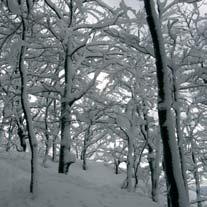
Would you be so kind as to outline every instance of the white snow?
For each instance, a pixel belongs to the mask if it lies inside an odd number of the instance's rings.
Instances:
[[[40,179],[39,186],[39,193],[37,199],[32,199],[31,195],[29,192],[30,164],[29,155],[22,153],[0,153],[0,207],[16,207],[18,206],[25,207],[98,207],[159,207],[148,198],[141,196],[137,193],[133,192],[130,193],[125,190],[120,189],[121,184],[125,175],[115,175],[110,167],[106,166],[102,163],[97,163],[90,161],[88,162],[89,170],[84,172],[81,168],[81,162],[79,161],[72,165],[68,175],[60,174],[57,173],[57,163],[48,162],[48,168],[39,167],[39,175]]]

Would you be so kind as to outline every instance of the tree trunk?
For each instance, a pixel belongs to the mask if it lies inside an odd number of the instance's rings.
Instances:
[[[177,84],[176,75],[176,66],[174,66],[172,70],[173,87],[174,95],[174,99],[175,105],[174,109],[175,113],[175,119],[176,129],[178,144],[179,153],[180,157],[181,165],[182,174],[186,190],[188,193],[188,186],[187,181],[186,168],[184,151],[183,138],[183,134],[181,130],[181,122],[180,109],[178,104],[179,102],[179,97]]]
[[[75,148],[76,159],[79,159],[79,153],[77,144],[76,143]]]
[[[115,157],[114,162],[114,172],[116,175],[119,174],[119,170],[120,160],[117,160]]]
[[[141,161],[143,153],[147,145],[147,141],[145,141],[145,142],[140,153],[138,161],[136,163],[137,158],[135,159],[134,160],[134,170],[135,168],[134,173],[135,181],[134,188],[136,189],[138,185],[139,181],[138,176],[138,171]]]
[[[56,129],[53,135],[52,146],[52,161],[55,162],[56,162],[57,148],[57,141],[59,130],[59,125],[57,128],[57,132]],[[56,119],[57,107],[56,108],[57,104],[56,106],[56,100],[54,100],[53,105],[54,115],[55,113],[54,118],[55,119]]]
[[[48,98],[46,98],[46,104],[45,115],[44,119],[45,125],[45,134],[44,132],[46,140],[45,141],[45,147],[46,147],[44,156],[43,161],[43,166],[46,167],[47,167],[46,164],[48,157],[51,144],[50,145],[50,140],[48,124],[47,120],[48,118],[48,112],[49,108],[52,103],[52,101],[49,102]]]
[[[158,183],[159,181],[156,175],[155,166],[155,161],[154,152],[153,148],[148,146],[148,161],[150,170],[151,182],[151,195],[152,199],[154,202],[158,202],[158,194],[157,196]]]
[[[57,148],[56,150],[57,146],[57,142],[56,144],[57,136],[58,135],[54,135],[52,145],[52,161],[55,162],[56,162]]]
[[[192,139],[191,137],[191,149],[192,153],[191,151],[192,160],[194,165],[193,168],[194,166],[193,171],[193,175],[195,180],[196,188],[196,194],[197,198],[196,198],[198,202],[197,201],[197,206],[200,207],[202,207],[201,195],[200,182],[199,174],[198,169],[196,157],[194,150],[195,152],[195,146],[194,148],[195,143],[194,143],[192,135],[191,134]]]
[[[20,144],[22,148],[22,151],[25,152],[26,152],[27,146],[26,141],[26,137],[25,133],[23,129],[23,124],[22,126],[18,124],[18,130],[17,134],[18,134],[20,140]]]
[[[156,140],[156,153],[155,157],[154,164],[153,172],[150,173],[153,173],[152,190],[152,200],[156,202],[158,202],[159,190],[159,185],[160,169],[160,159],[161,155],[160,148],[160,137],[157,137]]]
[[[193,152],[192,153],[192,158],[195,166],[193,174],[194,176],[196,186],[196,190],[197,202],[198,200],[197,205],[198,207],[202,207],[201,195],[200,182],[199,174],[198,170],[195,156]]]
[[[59,173],[66,173],[66,155],[68,150],[70,150],[70,108],[69,104],[65,101],[63,101],[61,105],[61,142],[60,146],[59,163]]]
[[[132,138],[128,136],[128,145],[127,160],[127,189],[130,193],[132,190],[132,177],[133,161],[132,153],[133,151],[133,144],[131,139]]]
[[[11,147],[12,136],[13,128],[12,124],[13,125],[12,120],[11,119],[10,122],[10,123],[8,131],[8,138],[6,146],[6,152],[10,152],[9,151]]]
[[[15,99],[14,110],[16,113],[15,112],[17,125],[18,130],[17,128],[17,133],[19,137],[20,141],[20,145],[21,145],[23,153],[24,152],[26,152],[27,145],[26,142],[26,137],[24,129],[24,119],[22,115],[22,110],[21,97],[17,96]],[[18,80],[14,80],[16,81],[14,82],[16,91],[20,90],[20,84],[21,86],[20,80],[16,79]],[[15,71],[14,70],[15,75],[18,75],[19,73],[19,71],[17,67]]]
[[[0,124],[0,146],[2,142],[3,141],[4,133],[4,127],[6,119],[5,110],[5,105],[3,106],[2,115],[2,120]]]
[[[86,140],[84,140],[84,146],[82,152],[82,158],[83,162],[82,167],[83,170],[87,170],[87,166],[86,157]]]
[[[147,115],[147,111],[145,108],[143,115],[145,123],[144,132],[141,128],[141,131],[143,135],[145,138],[147,146],[148,152],[148,160],[150,172],[151,180],[151,195],[152,199],[154,202],[158,202],[158,194],[159,172],[159,159],[160,157],[158,153],[159,153],[159,144],[156,143],[156,148],[157,146],[156,153],[155,151],[150,143],[150,138],[148,120]],[[144,103],[143,105],[145,107],[146,107]]]
[[[70,101],[71,96],[72,78],[72,58],[70,55],[71,40],[68,40],[68,44],[65,53],[65,62],[64,66],[65,76],[65,80],[64,93],[62,97],[61,98],[61,141],[60,146],[59,163],[59,167],[58,172],[61,173],[66,173],[66,158],[67,150],[71,151],[70,150],[71,138],[70,138],[71,110],[71,105],[72,105]]]
[[[91,123],[89,123],[89,125],[86,131],[84,139],[83,149],[81,155],[82,153],[82,158],[83,162],[82,166],[83,170],[87,170],[87,167],[86,154],[88,146],[89,137],[90,135],[90,131]]]
[[[27,88],[27,75],[24,64],[24,58],[26,49],[25,46],[21,46],[19,61],[19,69],[21,81],[21,99],[22,107],[24,115],[26,122],[26,126],[28,133],[29,142],[31,150],[31,176],[30,187],[30,191],[34,196],[37,194],[38,182],[38,149],[37,151],[38,146],[35,134],[33,128],[32,118],[28,99]],[[26,29],[26,23],[24,19],[22,17],[22,40],[25,41]]]
[[[147,20],[152,38],[154,49],[156,61],[157,74],[158,88],[158,108],[159,124],[160,128],[161,136],[163,143],[164,163],[168,189],[167,188],[168,196],[168,207],[189,207],[189,202],[183,178],[180,163],[180,159],[177,146],[175,134],[175,129],[173,125],[173,119],[171,110],[172,98],[169,85],[168,72],[167,68],[166,57],[160,23],[155,9],[154,0],[144,0],[145,8],[147,15]]]
[[[45,148],[46,146],[44,156],[42,163],[43,167],[47,168],[45,167],[47,167],[46,163],[48,159],[48,156],[50,147],[49,140],[46,140],[45,143]]]
[[[179,108],[176,107],[175,111],[176,125],[177,136],[178,142],[178,146],[180,158],[182,174],[186,190],[188,192],[187,176],[186,173],[186,166],[184,150],[183,141],[183,137],[181,129],[180,121],[181,119],[180,115],[180,111]]]

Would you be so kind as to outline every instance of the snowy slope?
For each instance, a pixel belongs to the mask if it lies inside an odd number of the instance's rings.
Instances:
[[[45,168],[39,166],[39,177],[40,181],[39,186],[39,193],[38,198],[32,199],[30,194],[28,193],[29,185],[29,170],[30,168],[28,155],[19,153],[17,154],[0,153],[0,207],[15,207],[19,206],[24,207],[127,207],[157,207],[148,198],[139,196],[137,193],[129,193],[126,191],[120,189],[120,184],[124,177],[113,174],[110,168],[105,166],[101,163],[89,162],[89,170],[85,172],[81,169],[81,164],[78,162],[72,166],[69,175],[57,174],[57,164],[50,162],[48,163],[49,167]]]

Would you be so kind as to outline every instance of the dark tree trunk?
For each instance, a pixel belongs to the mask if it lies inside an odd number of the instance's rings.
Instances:
[[[160,150],[156,149],[157,152],[155,154],[155,151],[150,142],[150,137],[148,121],[146,106],[144,102],[143,103],[144,110],[143,113],[143,118],[145,122],[145,124],[143,128],[141,125],[141,132],[146,142],[145,141],[145,145],[143,149],[143,151],[146,146],[148,150],[148,160],[150,172],[151,182],[151,195],[152,199],[154,202],[158,202],[158,192],[159,174],[159,160],[157,160],[155,159],[160,157],[156,154],[160,152],[158,151]],[[158,147],[157,145],[156,147]]]
[[[57,142],[59,130],[59,126],[58,125],[56,133],[53,135],[52,146],[52,161],[55,162],[56,162],[56,157],[57,159],[56,155],[57,157]],[[55,116],[54,114],[54,119],[56,119],[57,108],[56,101],[57,100],[54,100],[53,105],[53,109]]]
[[[22,148],[22,151],[25,152],[26,152],[27,145],[26,144],[26,136],[24,131],[21,126],[18,126],[18,130],[17,133],[20,139],[20,144]]]
[[[87,166],[86,157],[86,146],[85,146],[82,152],[82,158],[83,162],[82,167],[83,170],[87,170]],[[84,141],[85,143],[85,140]],[[84,145],[85,145],[85,144],[84,143]]]
[[[64,101],[61,105],[61,143],[60,148],[59,161],[59,165],[58,172],[61,173],[66,173],[66,164],[67,156],[66,158],[67,151],[70,151],[70,116],[70,107],[69,103],[65,102]]]
[[[144,137],[145,135],[146,144],[147,142],[148,154],[148,160],[150,172],[151,180],[151,193],[152,199],[154,202],[158,202],[158,188],[159,178],[156,167],[159,167],[157,166],[156,165],[155,154],[154,150],[155,151],[149,141],[150,137],[149,132],[148,120],[147,116],[147,112],[144,112],[144,116],[145,124],[146,122],[144,129],[145,127],[145,132],[143,132]]]
[[[20,51],[19,64],[19,69],[21,81],[21,99],[22,107],[24,115],[26,122],[26,127],[28,134],[29,141],[31,150],[31,174],[30,187],[30,191],[35,197],[37,193],[38,183],[38,172],[37,168],[38,164],[38,153],[37,149],[38,145],[34,131],[33,127],[32,118],[32,117],[29,104],[27,90],[27,74],[25,68],[24,62],[24,58],[26,50],[25,46],[22,46]],[[26,30],[27,32],[25,18],[24,20],[22,16],[22,40],[25,41],[26,32]]]
[[[114,159],[114,164],[115,168],[114,171],[115,169],[115,174],[119,174],[119,166],[121,162],[119,161],[121,160]]]
[[[83,170],[87,170],[87,165],[86,154],[88,146],[89,139],[90,135],[90,131],[91,125],[93,123],[89,123],[89,125],[86,131],[84,138],[83,149],[81,154],[83,162],[82,166]]]
[[[151,146],[149,147],[148,145],[148,153],[149,153],[148,157],[148,161],[150,170],[151,180],[151,185],[152,185],[151,189],[151,193],[152,199],[154,202],[158,202],[157,198],[158,198],[157,192],[158,184],[159,181],[156,175],[155,166],[155,159],[154,154],[153,156],[154,151]]]
[[[70,151],[71,138],[70,137],[71,111],[71,107],[73,103],[70,100],[71,96],[72,78],[72,58],[70,54],[71,46],[72,43],[71,40],[68,40],[68,44],[66,47],[65,54],[65,58],[64,69],[65,73],[64,77],[65,77],[64,89],[64,93],[62,97],[61,98],[61,122],[60,120],[61,128],[61,141],[60,146],[59,163],[58,172],[61,173],[66,173],[66,155],[68,150]]]
[[[138,170],[141,163],[141,158],[142,160],[143,153],[147,145],[147,141],[145,141],[145,142],[140,153],[138,161],[136,163],[137,158],[135,159],[134,160],[134,175],[135,179],[134,188],[136,189],[138,186],[139,181],[138,176]],[[135,152],[134,154],[136,154]]]
[[[52,161],[56,162],[57,150],[57,143],[56,142],[57,136],[56,134],[53,138],[52,149]]]
[[[128,145],[127,160],[127,189],[129,192],[132,191],[132,177],[133,161],[133,154],[132,156],[133,151],[133,147],[132,138],[128,136]]]
[[[175,115],[175,121],[178,144],[179,154],[180,155],[181,167],[183,177],[186,190],[187,192],[188,190],[187,178],[186,171],[186,165],[184,151],[183,138],[183,134],[181,128],[181,119],[180,108],[176,106],[174,107]],[[179,94],[176,77],[176,66],[174,65],[171,71],[172,71],[172,79],[173,89],[174,101],[177,105],[179,101]],[[173,43],[176,44],[176,42]]]
[[[161,28],[157,14],[155,10],[154,0],[144,0],[145,8],[147,15],[147,20],[152,38],[154,49],[156,61],[157,74],[158,88],[158,111],[159,121],[161,136],[163,143],[164,163],[168,189],[167,188],[168,196],[168,207],[189,207],[189,202],[182,174],[180,163],[180,159],[178,151],[178,147],[176,142],[175,131],[173,124],[173,121],[171,109],[172,98],[169,85],[167,66],[166,59],[166,55],[164,47],[163,38],[161,32]]]
[[[71,79],[72,62],[72,58],[69,54],[69,49],[71,44],[70,40],[69,42],[65,52],[65,61],[64,65],[65,75],[65,80],[64,93],[61,99],[61,122],[60,120],[61,126],[61,139],[60,148],[59,161],[58,172],[61,173],[66,173],[66,153],[68,149],[70,152],[70,130],[71,108],[71,104],[69,100],[71,95],[72,80]]]
[[[65,163],[64,160],[64,153],[65,147],[63,146],[60,147],[59,159],[59,163],[58,172],[61,173],[65,173],[66,172],[64,168]]]

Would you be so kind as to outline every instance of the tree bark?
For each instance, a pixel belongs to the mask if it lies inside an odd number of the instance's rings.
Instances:
[[[192,151],[192,158],[194,165],[193,174],[195,181],[196,186],[196,190],[197,202],[198,200],[197,205],[198,207],[202,207],[201,195],[200,182],[199,174],[197,164],[196,158],[193,149]]]
[[[93,123],[89,123],[89,125],[86,131],[84,138],[83,149],[81,155],[82,153],[82,158],[83,162],[82,166],[83,170],[87,170],[87,167],[86,154],[88,146],[89,136],[90,136],[90,132],[91,124]]]
[[[12,138],[13,127],[12,118],[10,121],[8,132],[8,137],[6,147],[6,152],[9,152],[10,151]]]
[[[26,135],[24,130],[23,119],[23,118],[18,115],[16,116],[18,116],[17,119],[18,119],[17,122],[17,126],[18,128],[17,133],[19,137],[20,141],[20,145],[21,145],[23,153],[24,151],[25,153],[27,148],[26,139]]]
[[[140,153],[138,161],[136,163],[137,158],[135,159],[134,160],[134,173],[135,181],[134,188],[136,189],[138,186],[139,181],[138,176],[138,170],[141,163],[141,158],[142,160],[143,153],[147,145],[147,141],[145,141],[145,142]]]
[[[119,167],[120,163],[121,163],[119,159],[114,158],[114,172],[117,176],[119,173]]]
[[[56,162],[57,148],[57,141],[59,129],[59,125],[56,132],[58,133],[53,135],[52,146],[52,161],[55,162]],[[56,110],[57,112],[56,104],[56,100],[54,100],[53,105],[54,115],[55,113],[54,119],[56,119]]]
[[[195,181],[196,189],[197,203],[197,207],[202,207],[201,194],[200,182],[200,178],[198,170],[198,165],[195,152],[195,144],[196,144],[193,139],[193,135],[192,131],[190,131],[191,143],[191,153],[193,164],[193,174]]]
[[[70,107],[68,103],[64,102],[61,105],[61,142],[60,146],[59,163],[59,168],[58,172],[61,173],[66,173],[66,158],[67,150],[70,150]]]
[[[133,161],[132,153],[133,151],[133,144],[131,139],[132,138],[128,136],[128,146],[127,161],[127,189],[130,193],[132,190],[132,177]]]
[[[147,112],[145,109],[143,115],[145,123],[144,130],[144,132],[141,128],[141,131],[146,141],[147,146],[148,150],[148,160],[150,172],[151,180],[151,195],[152,199],[154,202],[158,202],[158,196],[159,172],[159,144],[155,143],[157,144],[156,147],[157,147],[156,152],[150,143],[149,125],[148,124]],[[144,107],[146,107],[145,104],[144,105],[143,103]]]
[[[46,98],[46,104],[45,115],[44,119],[45,125],[45,134],[44,132],[46,140],[45,141],[45,152],[43,160],[43,165],[45,168],[46,166],[47,168],[46,163],[48,159],[48,156],[51,144],[50,145],[50,140],[48,124],[47,120],[48,118],[48,112],[49,108],[52,103],[52,101],[49,102],[48,98]]]
[[[156,61],[157,76],[158,86],[158,108],[159,124],[160,128],[161,136],[163,143],[164,163],[168,189],[167,188],[168,198],[168,207],[189,207],[189,202],[183,178],[180,163],[180,159],[178,151],[178,147],[176,141],[175,133],[175,129],[173,125],[173,119],[171,110],[172,98],[169,85],[168,73],[166,59],[166,53],[164,48],[164,44],[159,21],[155,8],[154,1],[152,0],[144,0],[145,10],[147,14],[147,20],[150,31],[152,38],[154,49]]]
[[[183,134],[181,128],[181,118],[179,104],[178,106],[179,100],[179,94],[177,85],[176,74],[176,67],[175,64],[172,70],[172,77],[173,85],[174,99],[175,107],[174,105],[175,117],[176,131],[178,143],[179,154],[180,156],[181,165],[182,175],[183,177],[186,190],[188,193],[188,186],[187,181],[185,156],[184,151],[183,138]]]
[[[53,136],[52,147],[52,161],[55,162],[56,162],[57,158],[56,160],[57,152],[57,135],[55,135]]]
[[[61,173],[66,173],[66,158],[67,150],[70,150],[70,141],[71,143],[70,133],[71,105],[72,105],[70,101],[71,96],[72,78],[72,58],[70,55],[71,40],[69,38],[65,53],[65,62],[64,66],[65,76],[65,82],[64,93],[62,97],[61,98],[61,142],[60,146],[59,163],[59,167],[58,172]]]
[[[153,201],[158,202],[159,190],[159,185],[160,169],[160,160],[161,156],[160,147],[160,137],[156,137],[156,148],[154,164],[153,174],[152,191],[152,197]]]
[[[28,100],[27,87],[27,75],[24,64],[24,59],[26,50],[26,46],[21,46],[19,61],[19,68],[21,83],[21,99],[22,107],[24,115],[26,122],[26,126],[28,133],[29,142],[31,150],[31,173],[30,188],[30,192],[35,196],[36,196],[38,187],[38,152],[37,148],[38,146],[36,138],[33,127],[32,119],[29,102]],[[25,41],[26,29],[26,23],[24,18],[22,16],[22,40]]]
[[[86,153],[87,149],[86,145],[86,141],[84,138],[84,144],[82,152],[82,162],[83,160],[82,168],[83,170],[87,170],[87,166],[86,157]]]

